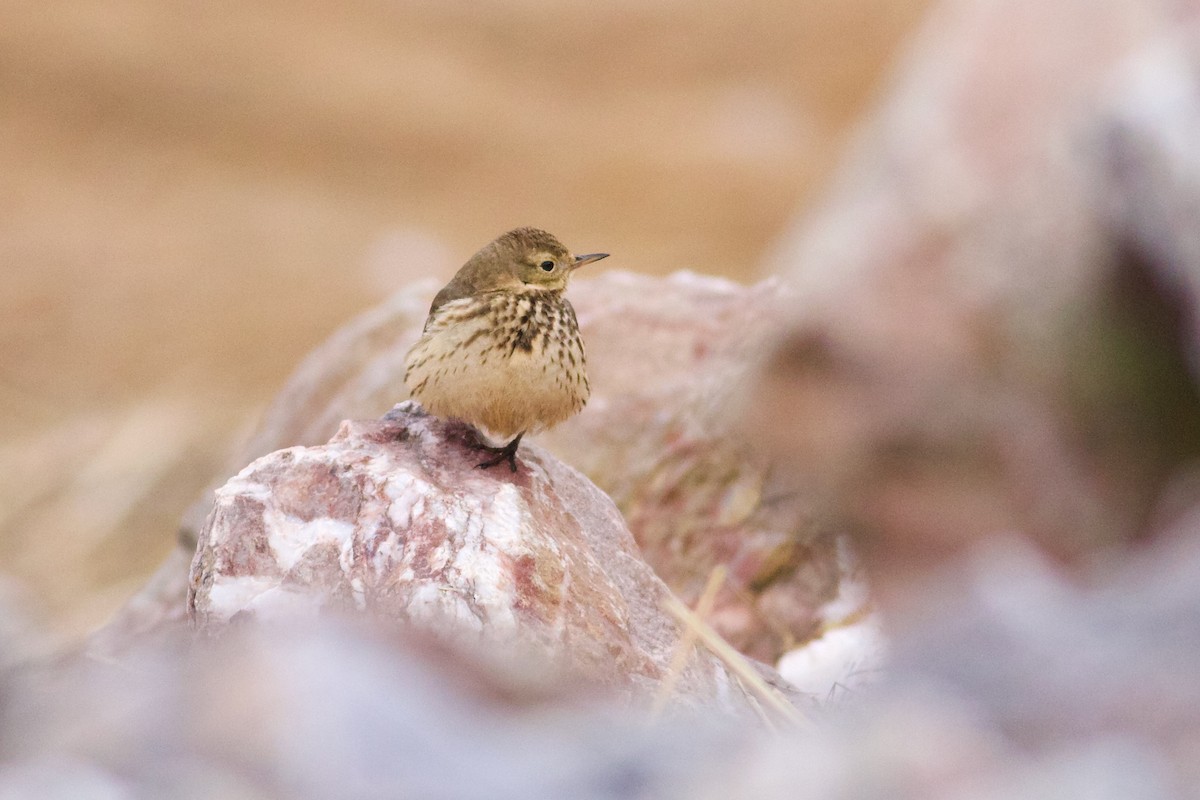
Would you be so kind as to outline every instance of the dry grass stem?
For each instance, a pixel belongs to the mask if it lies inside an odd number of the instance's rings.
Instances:
[[[805,721],[797,709],[776,690],[767,684],[763,679],[749,664],[745,658],[723,639],[720,635],[683,603],[673,596],[668,596],[664,603],[666,610],[674,616],[689,629],[719,658],[728,666],[731,671],[763,700],[790,723],[800,725]]]
[[[661,686],[651,710],[651,720],[656,719],[660,716],[672,694],[697,638],[696,632],[691,626],[684,624],[681,636],[673,654],[668,673]],[[701,619],[706,619],[711,612],[717,594],[727,577],[727,569],[722,565],[717,565],[711,572],[705,587],[696,605],[695,615]]]

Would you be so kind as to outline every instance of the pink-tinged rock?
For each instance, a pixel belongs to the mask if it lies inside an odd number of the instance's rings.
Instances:
[[[921,570],[999,532],[1018,531],[1061,559],[1082,560],[1148,534],[1145,521],[1169,475],[1200,454],[1200,403],[1188,364],[1189,311],[1200,295],[1176,292],[1181,274],[1200,273],[1194,242],[1196,204],[1179,202],[1197,182],[1188,140],[1197,48],[1193,35],[1183,57],[1161,58],[1200,22],[1200,5],[1119,0],[964,0],[940,4],[915,42],[882,106],[867,123],[825,201],[797,222],[775,253],[771,271],[787,275],[793,291],[788,332],[777,344],[771,367],[756,390],[758,439],[787,466],[791,482],[821,497],[820,512],[855,533],[882,581]],[[1129,158],[1134,143],[1176,143],[1169,159]],[[1158,53],[1157,78],[1130,83],[1130,66]],[[1174,212],[1139,220],[1128,210],[1169,206]]]
[[[826,622],[820,608],[837,595],[847,565],[838,559],[834,529],[815,522],[806,496],[774,481],[768,463],[752,452],[736,429],[740,392],[778,317],[779,286],[773,280],[749,287],[683,272],[663,278],[613,271],[573,282],[569,291],[585,338],[593,395],[582,413],[533,440],[581,471],[613,498],[654,570],[686,603],[693,604],[716,565],[729,567],[729,578],[716,602],[712,623],[732,644],[753,658],[773,663],[785,650],[814,636]],[[436,283],[429,281],[405,287],[381,306],[348,323],[302,363],[270,406],[256,432],[230,462],[228,476],[272,450],[327,441],[343,419],[374,418],[408,395],[403,382],[403,356],[419,334]],[[197,532],[212,506],[210,493],[187,513],[183,528]]]
[[[642,559],[615,505],[585,477],[535,446],[522,446],[516,475],[505,467],[477,470],[481,454],[468,427],[426,416],[416,403],[400,404],[381,421],[345,422],[327,445],[280,450],[257,460],[219,489],[191,569],[190,614],[202,627],[237,619],[313,613],[326,609],[350,610],[416,626],[456,642],[540,653],[550,665],[636,696],[656,691],[666,673],[680,632],[660,604],[669,591]],[[749,711],[741,686],[710,653],[697,651],[681,678],[680,695],[688,701]]]
[[[839,558],[835,530],[813,519],[809,498],[773,477],[769,463],[747,445],[737,425],[748,380],[780,318],[780,284],[770,280],[750,287],[682,272],[661,280],[627,273],[609,273],[579,286],[576,303],[587,346],[593,397],[582,413],[537,440],[592,478],[616,501],[646,558],[663,580],[688,603],[695,603],[714,567],[726,566],[729,576],[715,603],[711,623],[735,647],[754,658],[773,663],[791,647],[812,638],[825,622],[820,609],[837,595],[848,568]]]

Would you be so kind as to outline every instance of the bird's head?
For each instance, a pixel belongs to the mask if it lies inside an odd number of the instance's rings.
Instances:
[[[507,232],[476,253],[464,266],[460,274],[470,273],[470,280],[476,291],[489,291],[499,289],[526,289],[531,287],[554,291],[563,291],[573,271],[582,265],[605,258],[608,254],[600,253],[575,256],[552,235],[542,230],[526,227]]]

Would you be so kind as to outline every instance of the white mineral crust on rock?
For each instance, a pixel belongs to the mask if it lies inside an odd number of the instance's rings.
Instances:
[[[406,402],[378,421],[345,422],[328,445],[283,449],[256,460],[219,490],[191,569],[190,615],[203,627],[235,619],[313,613],[328,608],[356,611],[419,626],[453,641],[512,646],[546,654],[548,662],[602,684],[632,691],[655,690],[667,671],[680,631],[660,605],[668,590],[639,555],[633,539],[613,502],[581,474],[534,446],[522,447],[515,475],[506,468],[475,469],[481,457],[466,426],[426,416],[416,403]],[[730,709],[747,708],[743,690],[714,656],[697,648],[680,680],[679,695],[693,702],[717,701]]]

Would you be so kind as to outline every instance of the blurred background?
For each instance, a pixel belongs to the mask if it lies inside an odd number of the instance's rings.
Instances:
[[[797,0],[619,3],[600,8],[581,3],[347,2],[341,4],[260,0],[217,5],[143,0],[69,3],[8,2],[0,6],[0,315],[0,570],[20,580],[63,634],[78,634],[103,621],[172,547],[175,523],[298,360],[342,322],[414,277],[449,275],[470,253],[501,231],[523,223],[546,227],[575,249],[612,252],[604,266],[660,274],[683,268],[748,280],[757,276],[761,256],[828,178],[850,131],[925,9],[922,0]]]
[[[876,0],[581,4],[251,0],[229,3],[0,4],[0,487],[0,797],[31,784],[66,786],[53,797],[214,796],[326,797],[353,786],[432,786],[448,796],[559,797],[567,784],[604,797],[1200,797],[1200,682],[1200,226],[1200,0]],[[495,234],[522,223],[548,228],[577,250],[613,253],[599,268],[661,275],[684,268],[748,282],[770,273],[787,281],[740,293],[721,281],[596,280],[591,302],[621,322],[589,340],[592,354],[637,352],[612,361],[633,388],[559,428],[601,466],[648,559],[687,603],[718,563],[730,569],[728,597],[700,616],[743,633],[742,652],[789,662],[823,712],[819,727],[773,742],[702,740],[704,726],[616,728],[572,714],[580,695],[525,694],[498,672],[336,622],[295,631],[237,624],[199,649],[179,620],[187,548],[174,545],[179,517],[217,473],[335,420],[384,410],[391,343],[408,334],[414,304],[397,303],[323,349],[251,442],[238,446],[299,360],[342,324],[418,279],[443,279]],[[83,655],[27,667],[52,645],[99,625],[162,563],[158,574]],[[888,679],[869,691],[833,691],[876,676],[881,655]],[[476,779],[494,770],[508,794]]]

